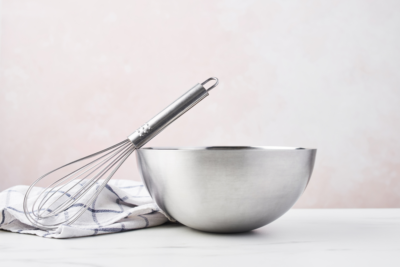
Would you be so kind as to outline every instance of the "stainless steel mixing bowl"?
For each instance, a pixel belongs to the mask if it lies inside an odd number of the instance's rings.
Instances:
[[[195,229],[208,232],[229,233],[249,231],[265,225],[277,219],[291,208],[306,188],[312,172],[316,154],[316,149],[276,147],[213,147],[191,148],[163,148],[144,148],[137,150],[137,162],[144,182],[149,192],[160,208],[166,213],[181,223]]]

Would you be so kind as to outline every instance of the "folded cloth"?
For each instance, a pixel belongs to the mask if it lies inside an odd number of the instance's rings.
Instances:
[[[60,225],[54,230],[39,229],[30,222],[26,217],[23,210],[23,204],[24,196],[29,186],[20,185],[12,187],[4,191],[0,192],[0,229],[18,233],[33,234],[43,237],[52,238],[66,238],[88,236],[126,231],[136,229],[151,227],[160,225],[168,221],[166,217],[152,199],[143,184],[139,182],[126,180],[111,180],[102,191],[90,207],[77,221],[70,225],[64,224]],[[54,222],[60,222],[65,220],[74,210],[83,206],[77,202],[73,207],[54,218]],[[30,195],[33,199],[42,192],[43,188],[37,187],[32,190]]]

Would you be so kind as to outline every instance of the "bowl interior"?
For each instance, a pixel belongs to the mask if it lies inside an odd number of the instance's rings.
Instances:
[[[139,149],[146,150],[316,150],[311,148],[295,147],[272,146],[208,146],[206,147],[147,147],[141,148]]]

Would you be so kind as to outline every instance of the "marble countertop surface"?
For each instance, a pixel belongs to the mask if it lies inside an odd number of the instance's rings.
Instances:
[[[247,233],[230,235],[203,233],[175,223],[152,228],[100,236],[58,240],[0,231],[0,265],[5,267],[14,266],[115,266],[225,266],[305,266],[309,267],[350,266],[356,267],[375,266],[400,266],[400,209],[384,209],[308,210],[296,209],[290,211],[279,219],[269,225]]]

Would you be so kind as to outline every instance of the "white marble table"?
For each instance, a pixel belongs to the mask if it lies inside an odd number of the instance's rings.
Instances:
[[[251,232],[233,235],[222,235],[199,232],[180,225],[168,225],[122,233],[73,239],[57,240],[0,231],[0,267],[17,266],[114,266],[227,266],[304,266],[308,267],[351,266],[355,267],[376,266],[400,266],[400,209],[361,210],[355,209],[346,210],[292,210],[276,221],[269,225]]]

